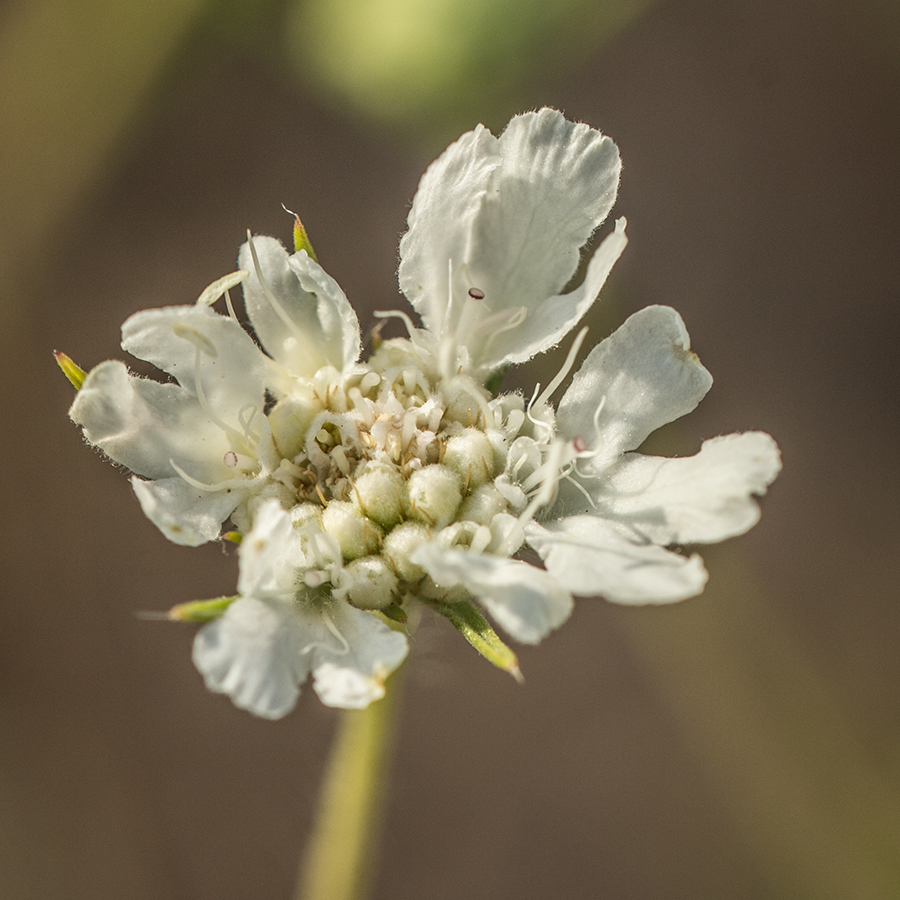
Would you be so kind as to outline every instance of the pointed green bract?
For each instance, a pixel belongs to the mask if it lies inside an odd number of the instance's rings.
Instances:
[[[397,623],[404,626],[408,620],[408,616],[405,610],[400,606],[396,604],[391,604],[379,611],[389,622]]]
[[[237,595],[203,600],[191,601],[179,604],[171,608],[168,613],[168,617],[175,621],[197,623],[207,623],[221,616],[230,605],[237,599]]]
[[[67,355],[59,351],[54,351],[54,355],[58,365],[72,385],[78,390],[80,390],[85,380],[87,373],[80,367]]]
[[[302,250],[314,261],[318,262],[317,257],[308,236],[306,230],[299,217],[295,215],[293,233],[294,245],[296,253]]]
[[[447,602],[424,600],[422,601],[446,618],[468,641],[481,655],[494,665],[510,674],[519,681],[523,680],[516,655],[498,636],[488,621],[470,601]]]

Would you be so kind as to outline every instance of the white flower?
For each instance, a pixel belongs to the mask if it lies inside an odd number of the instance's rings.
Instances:
[[[325,705],[359,709],[384,695],[384,679],[403,661],[407,652],[407,639],[371,615],[333,598],[329,591],[304,584],[305,555],[290,516],[277,501],[270,500],[259,509],[254,526],[240,546],[239,596],[221,616],[203,627],[195,637],[193,659],[211,690],[228,694],[236,705],[266,718],[279,718],[291,710],[309,673],[313,676],[314,688]]]
[[[569,617],[575,593],[628,603],[669,603],[701,592],[707,576],[698,555],[683,556],[676,547],[719,540],[748,530],[759,516],[756,500],[781,468],[776,444],[764,433],[732,435],[708,441],[694,458],[666,460],[634,453],[653,430],[693,410],[712,382],[690,348],[679,314],[659,305],[640,311],[592,351],[554,411],[549,400],[569,373],[586,330],[577,335],[561,373],[527,400],[519,394],[491,395],[485,385],[505,369],[557,344],[585,315],[626,243],[623,218],[598,246],[580,286],[564,294],[585,243],[613,205],[621,164],[612,140],[546,109],[514,118],[499,139],[480,126],[449,147],[422,177],[401,245],[400,286],[425,323],[420,330],[400,311],[410,336],[380,343],[367,362],[359,362],[359,325],[341,290],[303,248],[290,255],[274,238],[254,237],[239,252],[249,319],[269,356],[263,357],[233,319],[213,314],[205,305],[140,313],[126,324],[125,348],[176,376],[180,385],[161,385],[128,376],[121,364],[104,363],[89,375],[72,410],[88,439],[147,479],[134,484],[146,510],[171,537],[190,533],[192,543],[212,538],[229,514],[245,535],[241,550],[240,598],[198,635],[194,656],[210,687],[263,716],[287,712],[309,670],[326,704],[364,706],[405,653],[405,641],[365,609],[405,622],[405,609],[420,600],[443,613],[487,655],[515,674],[515,660],[469,603],[474,599],[515,639],[534,644]],[[229,453],[239,460],[241,475],[228,479]],[[520,558],[530,550],[542,557],[545,569]]]

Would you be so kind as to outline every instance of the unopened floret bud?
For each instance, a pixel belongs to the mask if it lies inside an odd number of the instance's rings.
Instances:
[[[398,582],[387,561],[381,556],[370,555],[354,560],[345,569],[351,580],[351,585],[348,591],[348,597],[355,606],[365,609],[382,609],[393,602]]]
[[[410,516],[438,528],[445,526],[453,520],[462,498],[462,483],[458,475],[450,468],[439,464],[432,464],[413,472],[409,479]]]

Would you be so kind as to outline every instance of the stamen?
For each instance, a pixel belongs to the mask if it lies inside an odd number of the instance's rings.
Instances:
[[[559,476],[559,472],[564,450],[567,445],[563,442],[556,442],[551,445],[547,460],[527,481],[532,481],[537,476],[541,476],[542,480],[538,491],[518,519],[520,525],[525,526],[532,518],[537,509],[547,504],[553,497]],[[527,490],[523,483],[522,487]]]
[[[404,312],[396,310],[388,311],[377,311],[373,313],[374,317],[383,319],[393,317],[400,318],[406,326],[409,337],[415,344],[416,340],[416,330],[409,316]]]
[[[354,407],[361,416],[367,428],[371,428],[375,420],[375,413],[373,404],[363,396],[359,388],[355,387],[349,390],[348,395]]]
[[[590,494],[582,484],[570,474],[567,473],[561,477],[578,489],[586,498],[592,508],[597,509],[597,505]]]
[[[535,398],[541,388],[540,383],[537,383],[533,392],[531,399],[525,408],[525,413],[530,422],[536,427],[543,428],[552,436],[555,433],[553,427],[547,423],[537,419],[535,419],[531,412],[532,407],[535,406]]]
[[[251,428],[256,418],[257,412],[257,405],[248,403],[239,410],[238,415],[238,420],[244,432],[244,437],[251,446],[257,443],[258,438],[254,438],[251,434]]]
[[[588,330],[587,326],[584,326],[574,340],[564,363],[560,370],[537,400],[537,406],[540,407],[544,405],[568,374],[574,364],[575,360],[584,340]]]
[[[401,436],[401,448],[406,449],[409,445],[416,431],[416,421],[417,417],[415,409],[411,409],[404,415]]]
[[[241,283],[251,274],[245,270],[238,270],[216,280],[207,287],[201,294],[196,302],[196,306],[212,306],[223,294],[227,296],[228,290],[236,286]]]
[[[230,478],[214,484],[206,484],[194,478],[188,474],[170,458],[169,460],[170,464],[176,472],[185,482],[199,490],[207,492],[215,492],[227,489],[229,490],[244,487],[253,484],[254,479],[250,478]]]
[[[226,290],[224,294],[225,298],[226,306],[228,313],[231,319],[237,323],[238,321],[231,299],[229,290]]]
[[[350,466],[345,452],[342,446],[339,444],[331,449],[331,456],[344,476],[348,476],[350,473]]]
[[[469,289],[468,294],[469,297],[474,300],[483,300],[485,296],[484,292],[478,288],[473,287]]]
[[[370,371],[364,375],[360,382],[360,390],[363,392],[367,392],[378,385],[381,381],[381,377],[378,373]]]
[[[492,343],[501,334],[517,327],[525,321],[528,311],[525,305],[500,312],[486,319],[479,323],[479,329],[491,332],[484,346],[483,352],[487,353]],[[506,320],[498,329],[495,325]]]

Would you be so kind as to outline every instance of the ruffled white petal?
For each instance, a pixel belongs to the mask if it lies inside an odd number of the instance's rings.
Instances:
[[[172,375],[189,394],[197,397],[200,390],[213,413],[236,430],[241,431],[240,419],[251,411],[262,411],[265,376],[264,357],[247,333],[231,318],[217,314],[207,306],[166,307],[138,312],[125,321],[122,327],[122,348],[135,357],[150,362],[161,370]],[[195,381],[199,374],[200,386]]]
[[[174,461],[192,477],[206,483],[217,483],[232,474],[223,460],[230,447],[226,434],[206,414],[195,396],[181,386],[170,383],[164,384],[130,375],[122,362],[108,360],[91,370],[70,409],[69,415],[75,423],[82,426],[87,440],[101,449],[112,459],[139,475],[153,479],[175,476],[170,460]]]
[[[481,128],[464,136],[438,159],[423,177],[409,217],[410,229],[401,242],[400,287],[433,332],[468,349],[473,368],[482,372],[510,362],[521,361],[556,344],[577,322],[592,302],[625,242],[622,229],[597,252],[589,282],[567,298],[558,295],[577,269],[580,249],[609,212],[616,195],[620,164],[615,143],[586,125],[571,123],[555,110],[545,109],[513,118],[498,140]],[[483,292],[483,299],[469,299],[471,287]]]
[[[780,455],[775,441],[765,433],[751,432],[723,436],[706,441],[697,455],[686,458],[670,459],[629,454],[599,481],[587,480],[584,484],[589,491],[596,485],[599,514],[626,524],[637,533],[660,545],[715,542],[744,533],[757,523],[761,512],[752,495],[762,495],[781,469]]]
[[[594,516],[576,516],[555,522],[546,528],[533,522],[526,526],[526,538],[543,560],[549,573],[567,590],[580,595],[601,595],[610,601],[626,604],[657,604],[678,601],[701,593],[708,577],[702,561],[697,554],[687,558],[641,539],[624,527]]]
[[[132,476],[131,482],[145,515],[174,543],[189,546],[198,546],[218,537],[223,523],[231,514],[247,493],[241,490],[210,492],[200,490],[187,483],[180,477],[166,478],[154,481],[144,481]]]
[[[295,375],[310,379],[320,368],[329,365],[343,371],[357,361],[360,349],[360,336],[358,320],[344,293],[333,279],[303,251],[289,255],[281,243],[272,237],[254,236],[253,241],[265,286],[260,282],[248,242],[241,247],[238,265],[251,273],[243,283],[244,299],[249,319],[262,345],[273,358]]]
[[[193,660],[210,690],[228,695],[237,706],[264,718],[277,719],[288,713],[293,707],[299,694],[299,687],[309,672],[309,657],[300,652],[304,638],[299,621],[288,605],[277,601],[269,603],[253,597],[241,597],[229,606],[222,616],[203,627],[196,635],[193,648]]]
[[[384,682],[387,677],[405,659],[409,646],[404,635],[393,630],[372,614],[355,608],[342,601],[337,601],[318,614],[329,616],[332,624],[344,643],[339,643],[331,633],[326,640],[325,632],[320,631],[323,641],[311,651],[312,659],[313,686],[322,702],[328,706],[359,709],[384,696]]]
[[[498,623],[514,638],[524,643],[536,643],[568,618],[573,608],[572,596],[548,573],[520,561],[457,549],[447,549],[435,543],[426,543],[412,553],[412,560],[425,569],[438,586],[448,588],[462,585],[482,603]]]
[[[636,449],[651,432],[693,410],[711,386],[713,379],[690,349],[689,337],[679,314],[667,306],[650,306],[634,314],[615,332],[599,344],[588,356],[561,400],[557,413],[557,425],[560,435],[570,440],[580,436],[597,453],[585,471],[599,472],[622,453]]]

